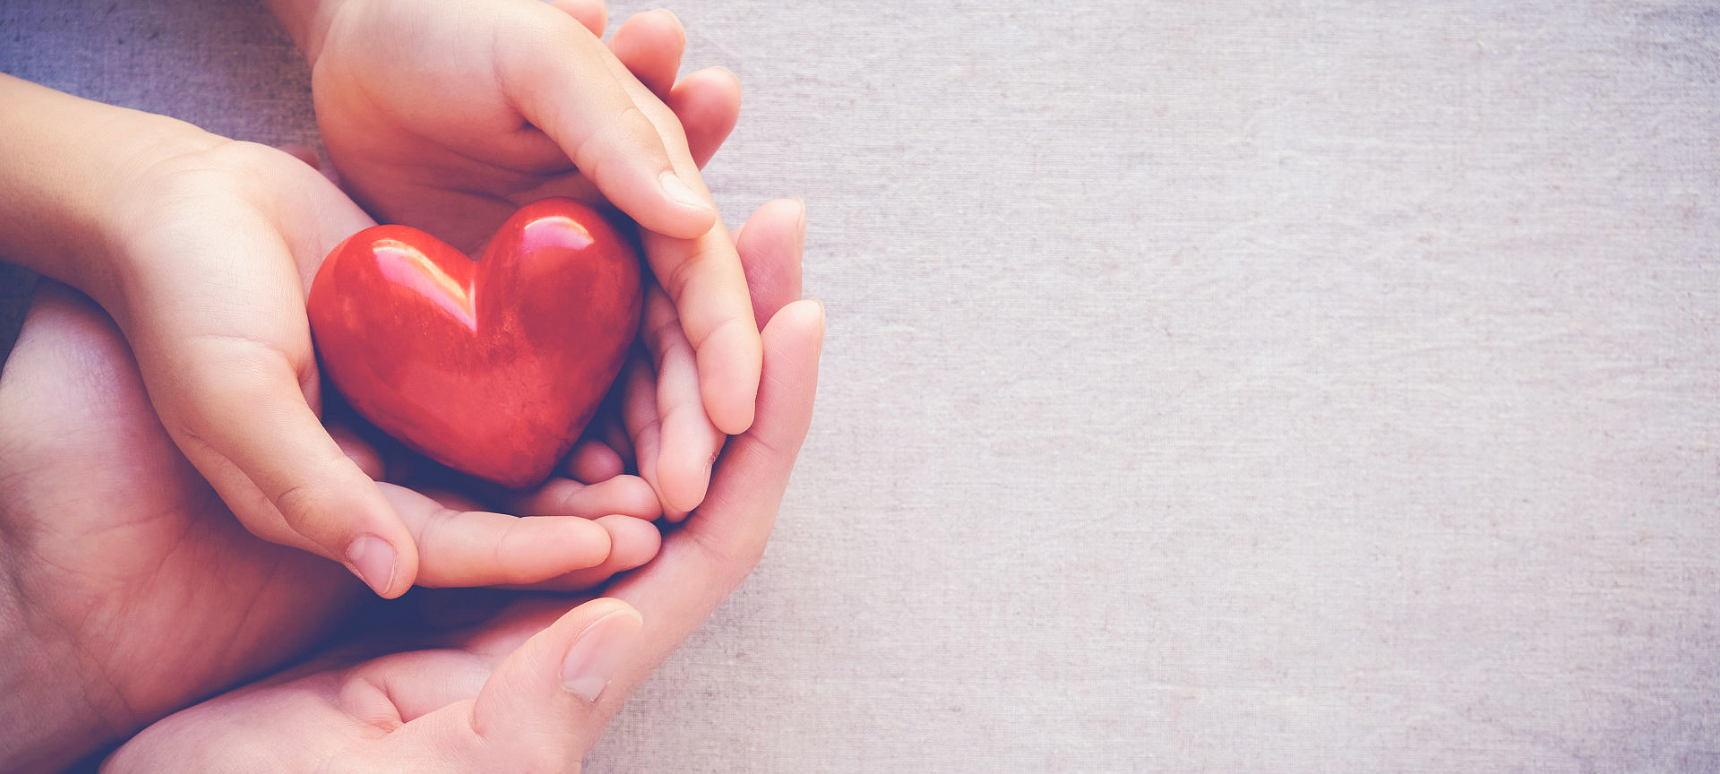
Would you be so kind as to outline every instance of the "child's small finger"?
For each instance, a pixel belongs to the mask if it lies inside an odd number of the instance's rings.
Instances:
[[[610,446],[632,466],[632,471],[643,477],[643,454],[638,444],[631,416],[637,409],[631,404],[641,395],[648,396],[654,413],[655,379],[648,361],[648,355],[641,344],[637,344],[630,352],[617,381],[619,388],[617,395],[616,410],[612,415],[603,418],[602,436]]]
[[[685,32],[678,18],[667,9],[654,9],[636,14],[625,21],[608,42],[608,46],[619,62],[655,95],[661,99],[668,95],[675,82],[685,44]]]
[[[710,468],[725,436],[706,415],[700,392],[699,377],[694,353],[682,330],[673,305],[661,289],[653,285],[647,292],[642,335],[656,364],[657,384],[657,414],[660,420],[661,437],[654,484],[663,503],[665,514],[676,521],[699,505],[709,482]]]
[[[603,37],[607,23],[607,9],[603,0],[554,0],[552,6],[572,17],[597,37]]]
[[[724,67],[712,67],[690,73],[670,89],[664,100],[682,124],[686,134],[689,151],[697,165],[703,169],[735,127],[741,107],[742,89],[738,76]]]
[[[556,478],[535,489],[516,496],[507,506],[518,513],[547,516],[569,516],[590,519],[617,514],[651,521],[662,514],[656,495],[648,483],[636,476],[620,475],[592,484],[584,484],[570,479]]]
[[[661,422],[657,410],[657,386],[655,373],[648,359],[649,355],[640,348],[631,356],[622,373],[625,384],[621,408],[622,419],[631,442],[639,475],[654,488],[657,475],[656,465],[660,447]]]
[[[418,545],[420,560],[417,584],[428,587],[529,584],[560,576],[575,570],[602,565],[612,549],[608,531],[591,520],[577,517],[517,517],[505,514],[451,509],[413,490],[384,483],[383,494],[402,517]]]
[[[701,397],[707,415],[719,429],[731,434],[743,432],[752,422],[762,356],[758,325],[751,307],[744,271],[726,230],[719,226],[695,240],[678,240],[647,232],[641,235],[652,270],[673,302],[686,338],[695,350]]]
[[[520,589],[565,592],[585,591],[599,587],[617,574],[642,566],[655,557],[661,545],[661,533],[653,522],[616,514],[594,520],[609,532],[611,543],[611,554],[598,566],[573,571],[546,581],[515,587]]]
[[[569,478],[583,484],[594,484],[625,474],[625,464],[621,457],[614,449],[604,442],[590,437],[579,442],[569,457],[564,467]]]

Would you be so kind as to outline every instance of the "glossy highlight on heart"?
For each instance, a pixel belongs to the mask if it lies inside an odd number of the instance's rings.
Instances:
[[[478,262],[427,233],[403,226],[376,226],[348,238],[331,253],[315,277],[308,300],[308,311],[322,370],[359,414],[408,446],[448,466],[511,488],[543,481],[591,419],[619,371],[638,328],[642,304],[641,263],[630,241],[598,211],[571,199],[553,198],[526,205],[501,227]]]

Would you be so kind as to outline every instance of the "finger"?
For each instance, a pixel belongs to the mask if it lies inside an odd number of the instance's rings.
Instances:
[[[498,513],[455,510],[411,489],[387,484],[380,485],[390,504],[400,513],[416,541],[421,556],[417,584],[428,587],[469,586],[536,583],[580,569],[600,566],[609,556],[611,547],[609,531],[587,519],[573,516],[519,517]]]
[[[584,591],[597,588],[619,573],[639,567],[650,561],[660,549],[661,533],[653,522],[627,516],[615,515],[598,518],[594,521],[609,532],[611,544],[610,555],[598,566],[572,571],[542,582],[510,587],[519,589],[564,592]]]
[[[805,228],[805,205],[797,200],[778,200],[763,205],[737,234],[736,242],[749,291],[750,302],[762,319],[769,319],[784,305],[801,296],[801,267]],[[630,367],[627,373],[629,402],[625,404],[623,414],[637,449],[641,475],[656,487],[664,502],[665,513],[675,520],[684,514],[681,501],[664,493],[663,476],[658,467],[664,455],[662,406],[675,404],[676,387],[666,387],[658,391],[659,399],[655,406],[640,400],[644,382],[653,378],[648,368],[642,372]],[[661,306],[653,307],[649,294],[644,329],[647,338],[664,333],[661,318],[664,312]],[[708,482],[709,473],[708,469],[700,471],[698,481]],[[676,472],[671,471],[669,491],[674,493]],[[652,352],[665,350],[664,341],[658,341]],[[667,366],[659,357],[659,369]]]
[[[798,450],[811,420],[824,325],[823,309],[814,301],[798,301],[784,307],[768,324],[764,333],[766,355],[756,423],[747,433],[730,441],[716,469],[709,496],[692,518],[667,538],[657,557],[647,566],[610,586],[609,593],[634,605],[648,622],[638,653],[623,666],[615,678],[616,696],[624,696],[708,615],[711,610],[748,574],[761,556]]]
[[[619,454],[607,444],[589,436],[591,431],[588,427],[588,437],[579,442],[569,457],[564,469],[568,477],[582,484],[593,484],[625,474],[625,463]]]
[[[641,346],[631,353],[621,375],[625,388],[622,395],[621,412],[624,425],[635,452],[635,457],[641,476],[649,482],[656,479],[656,464],[659,452],[661,423],[658,413],[656,376],[648,355]]]
[[[556,0],[551,5],[573,18],[590,31],[592,35],[601,38],[607,25],[607,9],[603,0]]]
[[[695,352],[702,402],[711,421],[726,434],[742,433],[752,422],[761,357],[758,330],[745,284],[746,280],[732,242],[720,224],[699,239],[680,240],[645,231],[641,237],[654,275],[673,301],[684,332]]]
[[[502,88],[527,120],[550,136],[605,197],[648,230],[681,238],[692,238],[711,230],[717,215],[700,181],[684,179],[675,168],[658,128],[611,68],[612,55],[590,31],[566,15],[557,12],[545,18],[546,25],[520,28],[498,51]],[[697,177],[691,164],[686,170]],[[684,146],[673,150],[685,154]]]
[[[695,355],[682,330],[674,308],[660,288],[652,284],[646,294],[642,335],[655,364],[657,387],[657,413],[660,437],[654,468],[655,479],[647,478],[661,499],[665,515],[676,521],[696,507],[704,497],[711,467],[725,436],[706,416],[700,393]]]
[[[688,74],[670,90],[664,101],[682,123],[690,153],[698,166],[703,169],[737,124],[742,98],[741,83],[734,73],[723,67],[712,67]]]
[[[802,267],[806,222],[805,204],[798,200],[776,200],[759,207],[743,229],[736,232],[735,240],[747,280],[751,302],[759,320],[769,320],[785,305],[800,298],[802,293]]]
[[[621,698],[609,686],[616,669],[634,654],[641,637],[642,618],[624,602],[602,597],[568,611],[505,657],[496,667],[467,713],[473,736],[483,744],[483,749],[500,761],[516,755],[508,769],[543,771],[571,769],[596,741]]]
[[[491,662],[483,656],[453,649],[427,649],[388,654],[368,661],[352,671],[339,693],[340,706],[355,721],[387,728],[399,723],[412,723],[456,703],[472,701],[492,673]]]
[[[685,32],[678,18],[667,9],[656,9],[633,15],[622,24],[608,43],[609,50],[640,82],[660,99],[668,95],[675,81],[685,46]]]
[[[655,465],[656,445],[652,446],[649,451],[638,447],[641,431],[648,426],[653,434],[657,432],[655,376],[649,362],[649,356],[641,343],[635,343],[618,377],[619,390],[614,421],[605,421],[605,440],[626,460],[632,460],[633,467],[641,477],[645,477],[646,459]],[[655,444],[654,435],[650,440]]]
[[[622,515],[651,521],[662,514],[656,493],[640,476],[618,476],[589,485],[565,478],[552,479],[535,489],[513,497],[507,504],[510,509],[521,513],[550,516],[565,516],[593,519],[608,515]]]
[[[394,598],[410,587],[417,572],[417,555],[410,536],[373,481],[327,433],[305,399],[293,367],[282,353],[260,343],[238,338],[205,336],[181,343],[177,352],[146,358],[154,367],[145,369],[146,381],[158,387],[156,406],[177,443],[250,531],[265,539],[310,550],[343,563],[379,595]]]

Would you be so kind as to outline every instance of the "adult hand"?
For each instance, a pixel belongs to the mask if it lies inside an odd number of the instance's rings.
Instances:
[[[709,497],[685,523],[668,535],[656,560],[607,587],[608,598],[581,603],[539,597],[518,599],[495,618],[455,637],[434,636],[413,645],[358,643],[283,675],[227,694],[173,715],[141,733],[108,761],[106,771],[327,771],[573,771],[624,699],[726,596],[759,560],[811,415],[824,314],[816,302],[798,301],[798,222],[777,214],[755,219],[745,230],[742,254],[756,267],[753,302],[773,315],[762,336],[765,358],[755,424],[728,444],[718,463]]]
[[[51,282],[43,284],[0,380],[0,573],[0,643],[10,655],[0,670],[0,771],[55,770],[98,745],[123,737],[196,699],[302,657],[366,600],[365,590],[338,566],[304,552],[257,539],[246,532],[194,467],[181,455],[154,412],[132,354],[112,321],[89,300]],[[450,511],[409,490],[380,485],[410,519],[413,538],[447,561],[427,581],[546,583],[561,589],[585,588],[651,558],[658,545],[657,530],[644,518],[613,516],[614,503],[588,496],[552,517],[528,518]],[[334,432],[360,468],[380,477],[379,458],[338,427]],[[509,561],[499,567],[492,556],[499,550]]]
[[[599,39],[607,16],[601,0],[564,0],[551,6],[535,0],[454,0],[428,5],[410,0],[272,0],[271,4],[312,61],[313,95],[324,144],[348,192],[380,219],[424,229],[473,254],[518,207],[552,194],[614,204],[640,224],[647,259],[673,307],[696,364],[694,402],[684,405],[680,392],[666,392],[659,400],[698,420],[699,431],[677,439],[678,422],[665,449],[713,446],[708,438],[744,431],[751,421],[761,357],[756,326],[738,257],[697,171],[732,129],[739,108],[740,88],[732,73],[716,67],[675,80],[685,37],[677,19],[665,10],[642,13],[622,24],[606,47]],[[690,508],[704,492],[710,459],[665,458],[655,485],[673,507]]]

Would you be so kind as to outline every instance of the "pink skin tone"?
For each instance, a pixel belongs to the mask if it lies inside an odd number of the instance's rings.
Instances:
[[[0,507],[6,572],[17,580],[18,595],[0,598],[7,651],[30,655],[7,664],[0,725],[21,730],[0,741],[0,769],[48,771],[209,691],[267,671],[316,643],[332,620],[364,597],[349,570],[382,596],[397,596],[411,586],[489,585],[591,590],[658,553],[657,515],[679,520],[701,502],[724,428],[752,428],[760,353],[755,325],[798,294],[798,243],[799,204],[773,202],[754,219],[772,225],[726,234],[719,222],[689,240],[672,221],[645,237],[654,267],[668,266],[670,310],[658,309],[608,413],[567,462],[564,477],[496,502],[416,481],[417,489],[373,482],[402,467],[363,443],[355,431],[319,422],[323,396],[303,320],[303,292],[323,256],[342,238],[374,222],[324,177],[287,153],[209,135],[174,120],[90,103],[0,75],[0,99],[17,108],[0,116],[0,176],[19,194],[0,206],[0,253],[81,290],[108,314],[64,290],[45,290],[0,386]],[[752,566],[793,451],[775,475],[737,473],[725,507],[720,483],[693,524],[765,522],[764,528],[709,535],[716,527],[679,530],[694,554],[649,577],[683,574],[688,587],[661,580],[626,598],[648,615],[639,634],[650,663],[616,672],[643,676]],[[727,71],[700,71],[675,84],[681,38],[674,17],[652,12],[622,26],[604,53],[685,123],[683,140],[664,149],[684,183],[734,125],[740,92]],[[794,254],[794,265],[758,276],[793,279],[794,295],[761,299],[757,285],[736,299],[733,278],[757,279],[729,239],[759,256]],[[799,440],[762,424],[729,448],[793,449]],[[778,337],[817,353],[811,312],[803,309]],[[601,4],[570,2],[556,8],[601,31]],[[584,642],[582,618],[557,630]],[[523,520],[490,510],[497,507],[541,516]],[[685,222],[697,222],[699,207],[682,207]],[[738,539],[734,552],[703,553]],[[544,176],[577,182],[565,169]]]
[[[752,299],[770,320],[763,333],[764,373],[754,426],[730,442],[717,464],[710,495],[685,524],[668,535],[656,560],[603,588],[604,597],[588,601],[526,598],[514,602],[486,621],[454,633],[427,633],[403,643],[395,636],[385,645],[355,643],[281,675],[225,694],[171,716],[143,732],[109,759],[103,771],[250,771],[260,765],[290,771],[574,772],[623,701],[747,574],[761,555],[793,463],[810,421],[824,318],[817,302],[796,301],[803,210],[796,202],[778,202],[760,209],[741,236],[741,255],[767,279],[752,286]]]
[[[5,770],[54,771],[81,754],[210,692],[264,673],[337,631],[335,620],[367,596],[339,567],[245,534],[166,435],[145,396],[142,378],[115,325],[86,299],[52,286],[42,291],[0,385],[0,446],[8,450],[0,477],[0,508],[9,542],[3,568],[22,594],[5,600],[5,645],[21,657],[9,664],[0,716],[12,730],[0,755]],[[524,596],[497,616],[460,635],[430,634],[377,651],[375,643],[352,642],[284,675],[209,700],[152,726],[111,761],[108,770],[248,770],[242,754],[269,754],[276,771],[336,755],[356,771],[389,770],[386,761],[437,759],[450,771],[570,770],[632,688],[709,613],[758,560],[810,412],[823,312],[812,302],[797,302],[803,209],[787,200],[765,205],[741,234],[741,248],[759,277],[751,296],[774,317],[766,336],[768,388],[760,392],[758,424],[726,448],[709,500],[659,547],[650,522],[612,514],[614,547],[599,565],[555,575],[583,541],[545,546],[537,559],[529,548],[550,534],[530,535],[509,549],[558,589],[589,589],[568,601]],[[360,467],[378,473],[384,460],[340,427],[335,432]],[[613,574],[651,559],[657,559],[612,584]],[[615,598],[577,605],[598,592]],[[553,519],[510,520],[523,527]]]
[[[759,369],[759,341],[741,264],[697,172],[734,124],[741,91],[732,73],[720,68],[703,69],[675,82],[686,35],[676,17],[664,9],[639,13],[620,25],[606,45],[599,41],[608,19],[602,0],[443,0],[431,14],[417,0],[270,0],[269,4],[310,59],[314,101],[325,146],[346,190],[380,221],[418,227],[475,256],[501,223],[525,204],[553,194],[619,208],[642,225],[641,242],[668,306],[687,351],[660,360],[658,409],[666,442],[640,459],[640,470],[672,517],[678,519],[702,500],[713,460],[726,433],[739,433],[749,425]],[[699,206],[686,206],[657,185],[663,174],[683,185]]]
[[[316,644],[342,615],[364,599],[364,590],[340,566],[248,534],[174,445],[148,402],[135,361],[114,324],[88,300],[58,285],[42,289],[0,383],[0,448],[6,449],[0,489],[0,526],[8,537],[4,568],[20,593],[6,606],[8,650],[21,658],[10,666],[0,726],[49,734],[63,741],[46,747],[76,751],[130,730],[226,685],[279,665]],[[652,558],[660,543],[649,511],[620,516],[615,503],[589,497],[546,516],[523,519],[477,510],[454,512],[411,490],[383,484],[416,540],[440,552],[420,581],[432,585],[525,584],[568,590],[586,589]],[[65,755],[0,746],[0,769],[52,768],[67,762]],[[381,459],[340,427],[334,430],[359,466],[380,476]],[[69,668],[67,679],[43,685],[35,681]],[[7,743],[25,745],[28,735],[8,733]],[[50,719],[38,714],[44,705],[64,713]]]
[[[341,239],[375,222],[321,175],[284,152],[220,138],[167,118],[87,102],[0,75],[0,99],[17,108],[0,116],[0,175],[18,195],[0,204],[0,254],[86,292],[114,318],[136,355],[152,404],[175,444],[250,532],[268,540],[305,550],[343,564],[381,596],[396,597],[416,582],[443,586],[464,573],[436,567],[443,559],[415,541],[412,508],[429,509],[425,501],[377,487],[318,421],[323,395],[304,315],[303,295],[321,260]],[[703,497],[704,473],[724,436],[712,426],[679,420],[662,425],[672,439],[678,428],[697,427],[638,467],[647,477],[609,486],[635,503],[641,483],[674,519]],[[691,160],[707,160],[734,124],[739,92],[731,77],[705,70],[670,88],[669,101],[688,113],[685,150]],[[663,43],[664,14],[652,14],[616,34],[617,66],[638,68],[658,88],[673,80],[680,56],[679,29]],[[687,362],[666,361],[653,387],[661,416],[698,416],[700,377],[686,378]],[[519,495],[507,504],[530,504],[529,512],[550,513],[596,479],[555,481],[550,496]],[[478,532],[494,531],[494,514],[472,513],[455,520]]]

